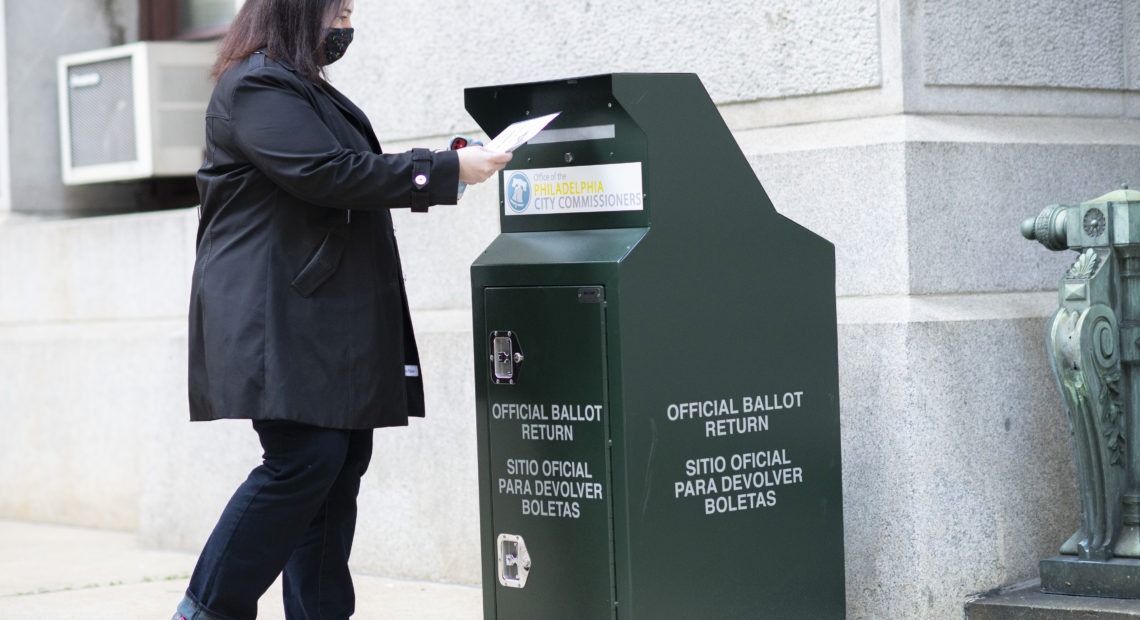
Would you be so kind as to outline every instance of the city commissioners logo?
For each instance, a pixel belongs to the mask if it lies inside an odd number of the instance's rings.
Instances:
[[[506,197],[506,201],[511,211],[517,214],[525,213],[530,205],[531,199],[531,183],[526,173],[522,172],[514,172],[506,182],[506,189],[504,193]]]
[[[508,216],[519,215],[539,215],[644,210],[644,202],[641,162],[618,164],[519,170],[503,176],[504,213]]]

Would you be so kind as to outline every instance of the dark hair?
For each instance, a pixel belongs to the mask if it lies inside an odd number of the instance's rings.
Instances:
[[[346,0],[246,0],[236,15],[220,45],[217,59],[210,75],[216,82],[227,69],[264,48],[267,57],[287,63],[300,75],[315,82],[323,79],[324,63],[320,54],[326,29]]]

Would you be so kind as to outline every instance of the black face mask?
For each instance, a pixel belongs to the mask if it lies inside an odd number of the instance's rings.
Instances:
[[[353,38],[354,28],[329,28],[324,43],[324,53],[325,65],[331,64],[341,58],[345,53]]]

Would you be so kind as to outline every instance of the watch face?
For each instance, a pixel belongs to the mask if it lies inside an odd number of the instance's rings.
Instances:
[[[1087,211],[1083,219],[1083,228],[1086,234],[1091,238],[1095,238],[1100,236],[1105,232],[1106,226],[1106,220],[1104,212],[1097,208],[1092,208]]]

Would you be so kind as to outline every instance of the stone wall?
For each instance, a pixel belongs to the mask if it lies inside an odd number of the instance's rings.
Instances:
[[[1055,287],[1073,257],[1021,239],[1018,224],[1050,203],[1085,201],[1140,177],[1137,11],[1131,1],[1033,0],[1012,8],[986,1],[862,0],[679,2],[518,2],[357,2],[357,41],[331,72],[334,83],[365,109],[388,150],[444,145],[449,134],[476,130],[463,108],[463,87],[620,71],[698,72],[779,211],[836,244],[849,618],[957,618],[968,595],[1035,577],[1037,560],[1053,552],[1076,526],[1078,511],[1066,422],[1044,351],[1044,328],[1056,305]],[[0,224],[0,378],[0,516],[134,530],[150,546],[199,548],[228,495],[259,457],[254,434],[244,422],[185,423],[185,311],[196,221],[192,209],[155,213],[55,221],[15,216]],[[476,584],[480,579],[468,266],[497,233],[497,190],[482,185],[469,190],[461,205],[396,217],[428,385],[429,418],[408,428],[382,431],[361,496],[362,509],[354,561],[360,571]],[[19,69],[31,7],[6,3],[14,211],[20,213],[100,211],[123,187],[64,192],[42,169],[59,165],[50,149],[30,137],[52,130],[51,121],[17,122],[33,108],[54,105],[46,74]],[[60,3],[73,18],[91,4],[74,0]],[[62,38],[93,15],[59,25]]]

